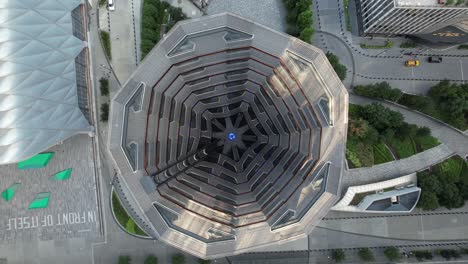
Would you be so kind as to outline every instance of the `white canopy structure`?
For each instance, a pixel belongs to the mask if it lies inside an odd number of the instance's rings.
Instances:
[[[30,157],[76,134],[91,132],[92,128],[79,107],[78,101],[77,78],[75,59],[87,44],[75,36],[72,20],[72,11],[82,4],[81,0],[17,0],[15,1],[0,1],[0,164],[14,163]]]

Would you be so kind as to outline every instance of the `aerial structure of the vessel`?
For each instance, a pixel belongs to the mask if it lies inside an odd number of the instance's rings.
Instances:
[[[344,148],[346,139],[348,99],[347,92],[322,51],[300,40],[232,14],[224,13],[178,23],[148,55],[113,99],[111,113],[110,149],[118,170],[117,192],[121,197],[127,210],[148,235],[203,258],[213,258],[236,254],[306,236],[329,210],[339,198],[340,181],[344,165]]]

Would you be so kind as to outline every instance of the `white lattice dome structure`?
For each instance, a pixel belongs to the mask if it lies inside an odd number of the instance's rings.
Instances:
[[[89,132],[92,128],[79,106],[79,101],[77,87],[76,59],[86,46],[85,38],[77,34],[83,26],[78,18],[74,23],[72,14],[76,9],[78,13],[82,0],[22,0],[20,1],[0,1],[0,164],[12,163],[23,160],[40,152],[78,133]]]

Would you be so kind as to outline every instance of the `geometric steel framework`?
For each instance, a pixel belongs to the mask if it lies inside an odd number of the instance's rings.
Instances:
[[[77,68],[75,60],[87,46],[86,42],[75,35],[78,30],[75,21],[84,17],[72,18],[72,11],[80,8],[85,0],[31,0],[9,1],[1,0],[0,5],[0,127],[0,164],[15,163],[28,158],[74,135],[82,133],[90,133],[92,128],[80,108],[80,97],[77,84],[83,82],[77,74]]]
[[[146,233],[200,257],[212,258],[245,252],[257,247],[306,236],[337,200],[342,172],[347,122],[347,92],[321,50],[294,38],[231,14],[220,14],[177,24],[148,56],[113,100],[110,148],[120,173],[119,182],[125,196],[127,209]]]

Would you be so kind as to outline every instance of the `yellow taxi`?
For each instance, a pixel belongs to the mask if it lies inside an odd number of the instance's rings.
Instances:
[[[418,60],[408,60],[405,62],[405,66],[410,67],[418,67],[420,65],[420,61]]]

